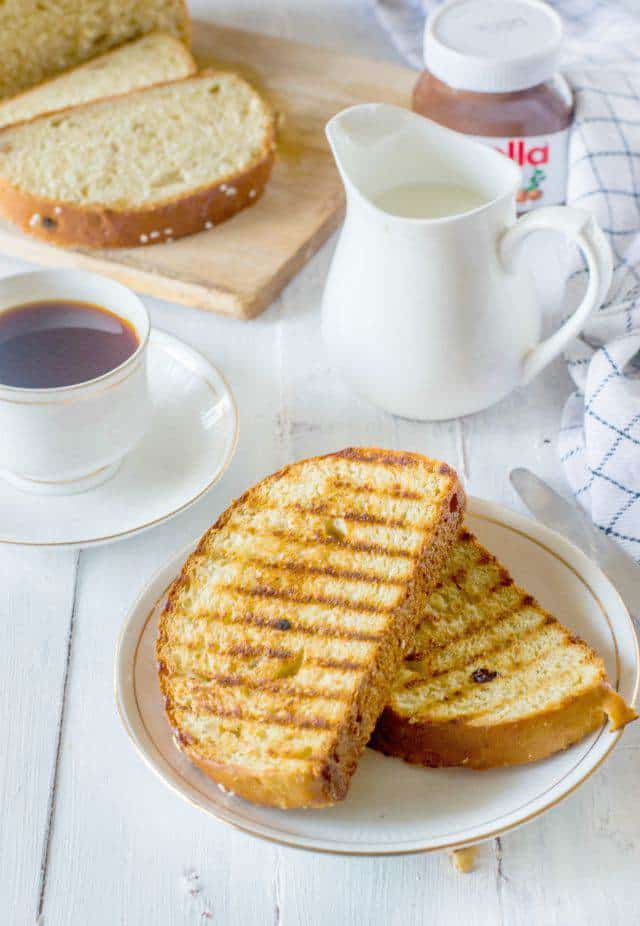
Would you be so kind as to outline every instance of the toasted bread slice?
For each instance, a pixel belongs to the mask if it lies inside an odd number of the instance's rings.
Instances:
[[[431,595],[417,631],[413,652],[406,658],[396,678],[390,700],[378,722],[370,745],[383,752],[425,766],[462,766],[479,769],[527,763],[563,750],[600,726],[608,716],[615,731],[638,716],[610,686],[602,660],[586,643],[574,636],[513,581],[506,569],[464,529],[447,563],[440,585]]]
[[[455,473],[448,466],[413,453],[357,448],[294,464],[265,479],[236,501],[204,536],[172,588],[160,622],[157,649],[160,682],[169,719],[181,749],[216,782],[251,801],[284,808],[326,806],[345,797],[351,777],[389,692],[406,644],[410,644],[419,614],[458,533],[465,495]]]
[[[4,0],[0,5],[0,98],[9,96],[101,54],[118,45],[153,31],[167,32],[189,42],[190,26],[185,0],[59,0]]]
[[[203,72],[195,76],[72,107],[0,129],[0,214],[22,227],[24,231],[55,244],[112,247],[160,244],[211,227],[259,200],[271,170],[275,146],[274,119],[269,107],[249,84],[235,74]]]
[[[0,127],[102,98],[114,96],[158,83],[181,79],[193,75],[197,69],[194,59],[184,44],[173,36],[162,33],[152,33],[84,63],[0,103]]]

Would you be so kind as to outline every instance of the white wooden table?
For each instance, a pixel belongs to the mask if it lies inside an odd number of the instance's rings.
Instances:
[[[218,923],[233,926],[445,923],[458,926],[589,926],[640,922],[640,725],[630,729],[606,765],[566,802],[532,824],[483,846],[475,873],[459,875],[444,855],[356,859],[306,853],[259,841],[217,823],[183,802],[149,772],[131,746],[116,717],[112,687],[112,658],[122,618],[143,584],[171,554],[205,529],[234,496],[255,480],[292,459],[358,443],[413,449],[446,458],[459,469],[471,493],[521,508],[508,482],[512,465],[527,465],[560,488],[564,488],[554,445],[561,409],[571,385],[560,361],[531,386],[483,414],[453,423],[423,424],[397,420],[355,399],[328,369],[319,333],[319,300],[333,245],[329,243],[260,320],[243,324],[147,299],[154,324],[183,338],[218,364],[232,384],[241,410],[241,437],[235,461],[219,485],[189,512],[138,538],[81,553],[33,551],[0,546],[0,731],[0,923],[9,925],[39,922],[59,926]],[[191,7],[201,17],[380,57],[396,57],[364,0],[272,0],[268,3],[200,1]],[[2,276],[24,268],[16,261],[0,260]]]

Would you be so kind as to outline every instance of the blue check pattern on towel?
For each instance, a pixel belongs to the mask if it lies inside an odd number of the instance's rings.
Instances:
[[[568,367],[576,388],[565,405],[559,437],[559,452],[568,480],[575,495],[601,529],[618,541],[640,563],[640,10],[637,18],[617,0],[557,0],[551,3],[563,18],[566,37],[562,67],[575,95],[576,117],[570,136],[568,203],[593,212],[607,235],[615,256],[614,280],[605,305],[596,313],[567,353]],[[417,67],[422,67],[422,37],[425,15],[439,3],[432,0],[374,0],[377,16],[402,54]],[[566,305],[572,310],[584,289],[586,271],[572,251]]]

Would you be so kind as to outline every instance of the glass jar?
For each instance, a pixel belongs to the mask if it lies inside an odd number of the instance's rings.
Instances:
[[[568,132],[573,116],[573,103],[568,84],[555,72],[562,33],[561,20],[549,6],[536,0],[450,0],[429,17],[425,31],[425,60],[428,68],[419,76],[413,92],[413,110],[441,124],[494,147],[517,162],[522,170],[522,184],[517,196],[519,212],[525,211],[536,206],[563,203],[566,197]]]

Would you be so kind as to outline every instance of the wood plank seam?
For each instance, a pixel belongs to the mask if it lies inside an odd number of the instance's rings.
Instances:
[[[278,453],[279,465],[284,465],[291,457],[291,445],[292,429],[291,414],[288,401],[288,393],[285,372],[285,358],[284,327],[288,321],[283,316],[284,304],[282,298],[278,298],[276,305],[277,315],[276,356],[278,395],[278,412],[276,418],[275,442]]]
[[[468,469],[467,462],[468,458],[467,435],[466,427],[464,419],[456,419],[455,426],[456,426],[457,464],[457,470],[464,486],[468,487]]]
[[[283,926],[283,905],[281,872],[282,854],[280,847],[276,847],[276,859],[274,868],[273,885],[274,907],[275,916],[274,921],[274,926]]]
[[[503,850],[501,837],[499,836],[494,839],[494,845],[496,864],[495,886],[496,890],[499,916],[499,926],[504,926],[504,903],[503,890],[507,880],[503,868]]]
[[[81,551],[77,552],[74,567],[74,583],[66,645],[66,654],[56,736],[56,748],[48,799],[47,813],[38,883],[37,896],[36,923],[41,923],[43,915],[50,847],[55,818],[57,788],[67,700],[75,622],[78,596]]]

